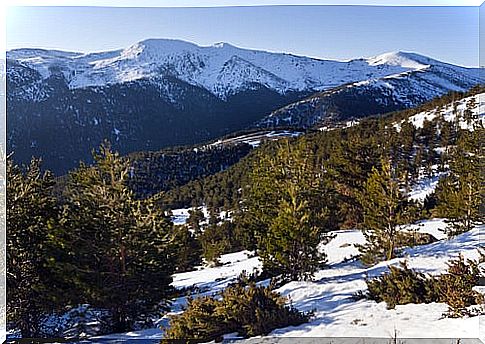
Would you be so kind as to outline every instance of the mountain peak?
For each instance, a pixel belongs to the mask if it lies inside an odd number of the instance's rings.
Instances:
[[[386,65],[396,66],[400,66],[404,68],[417,69],[424,69],[429,67],[431,65],[436,64],[439,62],[425,56],[410,52],[398,51],[389,52],[369,58],[367,61],[371,66]]]
[[[158,56],[156,55],[166,54],[172,52],[177,52],[196,49],[198,46],[193,43],[181,40],[175,39],[171,39],[153,38],[140,41],[131,46],[123,51],[121,55],[126,58],[130,58],[137,57],[142,53],[153,55]]]
[[[221,49],[222,48],[234,48],[234,46],[226,42],[220,42],[213,44],[212,47]]]
[[[9,51],[8,57],[19,61],[41,73],[43,78],[47,78],[55,71],[62,71],[71,89],[120,83],[142,79],[156,79],[169,75],[195,86],[201,86],[218,97],[223,99],[229,94],[253,87],[258,84],[282,94],[289,91],[321,91],[349,83],[364,82],[418,70],[424,70],[444,63],[414,53],[399,51],[382,54],[371,58],[343,61],[325,60],[302,56],[241,48],[225,42],[204,46],[177,39],[149,38],[138,42],[125,49],[91,54],[68,53],[38,50]]]

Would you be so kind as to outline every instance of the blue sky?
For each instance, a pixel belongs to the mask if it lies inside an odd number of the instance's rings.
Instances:
[[[345,59],[376,55],[384,52],[400,50],[418,52],[444,61],[467,66],[478,66],[479,12],[477,7],[392,7],[370,6],[258,6],[254,7],[173,8],[75,7],[10,7],[7,13],[7,49],[26,47],[36,47],[86,52],[125,48],[140,40],[148,38],[176,38],[186,40],[202,45],[210,45],[217,42],[227,42],[241,47],[285,52],[322,58]]]

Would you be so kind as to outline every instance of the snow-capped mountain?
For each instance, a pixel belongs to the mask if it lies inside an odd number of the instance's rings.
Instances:
[[[70,89],[91,86],[103,86],[108,84],[123,83],[146,78],[154,78],[162,76],[172,76],[193,85],[202,87],[219,97],[224,98],[241,90],[249,88],[253,82],[280,92],[311,90],[322,90],[348,83],[384,77],[410,71],[424,70],[439,62],[416,54],[399,52],[389,53],[366,59],[359,59],[343,62],[318,59],[279,53],[242,49],[226,43],[219,43],[212,46],[202,47],[185,41],[161,39],[149,39],[137,43],[127,49],[98,53],[85,54],[52,50],[30,49],[20,49],[9,51],[7,57],[39,72],[44,79],[54,74],[62,73]]]
[[[104,139],[109,139],[115,148],[123,153],[144,150],[156,150],[168,146],[200,143],[252,126],[311,126],[325,118],[359,117],[414,106],[451,90],[463,91],[483,81],[476,70],[443,63],[417,54],[399,52],[347,61],[332,61],[280,53],[243,49],[224,43],[204,47],[178,40],[148,39],[137,43],[126,49],[89,54],[37,49],[18,49],[7,52],[7,74],[8,145],[18,160],[25,163],[32,156],[42,156],[46,166],[61,174],[78,164],[79,160],[90,161],[90,151]]]
[[[388,53],[367,60],[370,65],[392,65],[401,66],[410,70],[392,75],[351,83],[315,94],[307,98],[284,107],[275,111],[259,122],[257,126],[266,127],[291,126],[299,128],[307,128],[324,122],[348,120],[410,108],[414,107],[451,91],[462,92],[477,84],[483,83],[485,78],[479,69],[469,69],[440,62],[420,55],[409,53]]]

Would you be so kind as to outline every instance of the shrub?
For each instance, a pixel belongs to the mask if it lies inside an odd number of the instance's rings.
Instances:
[[[182,314],[170,316],[170,327],[165,331],[164,339],[187,339],[205,341],[210,341],[214,340],[218,341],[222,340],[223,334],[232,332],[228,326],[222,314],[220,314],[220,301],[208,296],[204,296],[195,299],[189,298],[187,308]]]
[[[448,272],[437,279],[437,284],[436,288],[438,292],[440,302],[446,302],[449,307],[446,315],[450,317],[459,317],[477,315],[478,310],[469,309],[468,306],[483,304],[483,295],[471,289],[479,284],[480,270],[477,262],[470,260],[466,260],[460,255],[457,259],[451,260],[448,264]]]
[[[249,282],[242,280],[231,287],[223,291],[222,296],[223,307],[228,321],[233,322],[237,332],[244,337],[248,337],[267,334],[275,329],[292,325],[298,325],[307,321],[309,317],[308,314],[302,314],[295,307],[286,305],[287,299],[274,292],[272,287],[257,286],[254,282]]]
[[[201,255],[202,257],[202,250],[200,242],[196,238],[189,227],[185,225],[180,226],[174,226],[173,231],[173,243],[176,250],[176,255],[174,264],[177,272],[184,272],[188,271],[193,270],[195,266],[200,265],[202,262]]]
[[[272,285],[266,287],[257,285],[253,282],[249,282],[246,277],[242,277],[234,284],[225,289],[218,298],[206,296],[193,299],[189,299],[187,308],[182,314],[171,316],[170,323],[165,333],[164,339],[185,339],[205,341],[221,340],[224,334],[236,332],[241,336],[246,337],[261,335],[265,335],[277,328],[299,325],[309,320],[310,314],[300,312],[292,306],[286,305],[286,299],[274,291]]]
[[[235,226],[232,222],[226,221],[220,223],[216,223],[217,219],[209,224],[198,237],[198,240],[202,248],[202,254],[208,264],[217,266],[220,265],[219,258],[223,254],[240,251],[240,250],[245,249],[240,245],[238,235],[236,231]]]
[[[410,303],[421,303],[440,302],[447,303],[449,307],[446,316],[451,317],[473,316],[479,314],[483,310],[475,308],[469,306],[482,304],[484,300],[481,294],[473,290],[473,287],[479,284],[480,273],[480,269],[477,262],[470,260],[465,260],[461,255],[457,258],[452,260],[448,263],[448,268],[447,273],[434,277],[429,277],[422,273],[412,270],[407,267],[406,263],[402,263],[400,267],[390,266],[390,271],[382,276],[366,281],[368,287],[367,298],[374,300],[378,302],[385,301],[389,309],[391,309],[398,305]]]
[[[415,271],[408,268],[406,263],[401,263],[401,267],[390,266],[388,273],[374,279],[366,281],[368,288],[368,298],[378,302],[385,301],[389,309],[393,309],[397,305],[412,303],[425,303],[432,302],[431,284],[424,274]]]

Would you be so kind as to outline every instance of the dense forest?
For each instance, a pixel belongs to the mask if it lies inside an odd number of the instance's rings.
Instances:
[[[477,87],[465,94],[451,93],[417,108],[364,119],[351,126],[310,131],[298,137],[267,141],[255,149],[242,145],[152,153],[139,153],[124,157],[113,151],[107,141],[94,153],[94,165],[82,164],[63,178],[56,178],[35,159],[27,166],[18,166],[12,156],[7,162],[7,269],[7,307],[9,326],[19,330],[23,337],[44,337],[42,323],[46,314],[61,313],[70,307],[86,303],[102,312],[103,326],[93,333],[121,332],[150,325],[151,319],[167,311],[171,299],[182,294],[171,286],[172,273],[190,270],[201,264],[217,265],[222,254],[246,249],[255,252],[262,260],[263,270],[259,275],[242,276],[218,298],[206,297],[190,300],[185,313],[172,318],[166,338],[220,339],[224,333],[237,332],[246,337],[268,333],[275,328],[304,323],[312,316],[286,305],[273,290],[274,286],[289,281],[310,280],[318,270],[326,267],[326,254],[317,248],[332,239],[332,231],[359,228],[367,240],[359,249],[361,263],[370,265],[399,256],[403,247],[429,243],[432,238],[403,233],[397,227],[432,217],[448,218],[446,233],[450,238],[463,233],[484,221],[479,209],[484,190],[482,138],[484,131],[483,121],[476,119],[473,111],[477,106],[473,96],[485,91],[484,87]],[[474,263],[458,259],[449,267],[462,273],[429,281],[405,267],[393,271],[381,280],[369,281],[369,297],[399,304],[407,287],[398,287],[391,299],[387,293],[395,278],[423,284],[427,300],[442,300],[450,305],[450,314],[463,316],[467,306],[481,302],[479,297],[460,283],[478,272]],[[417,182],[440,176],[436,190],[420,203],[406,196]],[[419,125],[412,122],[411,117],[424,111],[439,112],[450,105],[452,117],[437,115]],[[170,221],[171,209],[192,208],[186,225],[175,225]],[[464,287],[460,295],[450,296],[453,284]],[[269,278],[273,281],[265,288],[254,282]],[[230,214],[230,220],[222,220],[219,215],[224,210]],[[203,206],[208,208],[209,218],[204,222]]]

